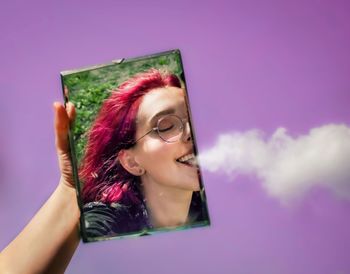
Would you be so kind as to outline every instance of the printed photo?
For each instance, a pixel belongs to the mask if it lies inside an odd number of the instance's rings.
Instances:
[[[70,140],[73,168],[81,213],[81,234],[84,242],[103,240],[118,237],[148,235],[164,231],[177,230],[210,225],[204,186],[201,177],[191,113],[180,52],[178,49],[139,58],[116,60],[109,64],[83,69],[62,72],[61,77],[65,102],[71,101],[75,106],[77,114],[75,120],[70,129]]]

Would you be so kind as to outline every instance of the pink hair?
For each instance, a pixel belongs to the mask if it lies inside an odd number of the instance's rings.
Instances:
[[[180,81],[175,75],[161,72],[155,69],[150,70],[136,75],[120,85],[103,103],[98,115],[89,132],[85,154],[83,157],[79,172],[80,177],[83,183],[82,197],[84,203],[95,201],[100,201],[106,203],[118,202],[121,203],[129,201],[136,203],[142,198],[139,189],[140,178],[128,173],[119,162],[118,157],[119,150],[131,148],[135,143],[136,125],[136,118],[141,99],[146,93],[153,89],[171,86],[172,87],[181,87]]]

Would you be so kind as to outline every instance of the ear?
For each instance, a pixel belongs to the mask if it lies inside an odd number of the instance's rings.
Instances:
[[[125,170],[126,170],[131,174],[135,176],[140,176],[144,174],[145,172],[144,168],[143,168],[139,165],[135,159],[134,155],[132,151],[127,149],[123,149],[125,150],[121,150],[118,154],[118,157],[119,161]]]

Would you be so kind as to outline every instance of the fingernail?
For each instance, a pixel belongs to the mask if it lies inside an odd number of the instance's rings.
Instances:
[[[59,102],[55,101],[53,104],[53,108],[55,109],[59,106]]]

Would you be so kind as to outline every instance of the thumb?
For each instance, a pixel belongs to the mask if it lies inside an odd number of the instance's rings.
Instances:
[[[55,132],[56,148],[59,153],[68,153],[69,151],[69,145],[68,136],[69,126],[70,122],[74,120],[75,116],[75,110],[74,105],[70,102],[66,104],[66,109],[61,103],[57,102],[56,101],[53,105],[55,114],[55,123],[54,121]]]

